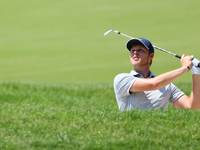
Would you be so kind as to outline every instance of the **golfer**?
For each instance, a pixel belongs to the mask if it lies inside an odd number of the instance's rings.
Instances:
[[[117,102],[120,110],[146,109],[162,109],[166,110],[168,108],[168,104],[171,103],[175,107],[181,109],[200,109],[200,68],[193,66],[193,64],[198,63],[199,60],[183,54],[180,61],[181,63],[181,67],[177,69],[171,71],[157,76],[152,72],[150,71],[150,67],[152,63],[154,56],[154,49],[150,41],[146,39],[142,38],[132,39],[127,42],[126,46],[130,53],[130,61],[134,69],[129,73],[122,73],[117,75],[114,80],[114,89]],[[184,94],[180,89],[175,86],[172,82],[183,75],[189,72],[191,69],[191,73],[192,71],[193,86],[190,97]]]

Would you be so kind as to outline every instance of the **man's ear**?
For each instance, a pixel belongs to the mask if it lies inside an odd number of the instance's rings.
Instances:
[[[149,57],[151,58],[151,61],[153,59],[154,55],[154,53],[151,53]]]

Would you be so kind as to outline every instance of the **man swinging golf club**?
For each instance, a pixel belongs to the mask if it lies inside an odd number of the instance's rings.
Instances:
[[[181,63],[181,67],[175,70],[156,76],[150,71],[150,67],[154,56],[154,48],[149,40],[142,38],[136,38],[128,40],[126,46],[130,53],[130,61],[134,69],[129,73],[122,73],[117,75],[114,80],[114,89],[117,102],[120,110],[145,109],[168,109],[168,103],[170,103],[175,107],[181,109],[200,109],[200,68],[195,66],[194,64],[199,64],[199,60],[183,54],[180,61]],[[172,82],[186,73],[191,70],[192,74],[193,86],[190,97],[186,95],[172,83]]]

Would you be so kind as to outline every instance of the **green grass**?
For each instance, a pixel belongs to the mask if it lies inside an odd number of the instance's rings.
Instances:
[[[41,82],[71,82],[112,83],[115,75],[122,72],[129,72],[133,69],[129,61],[129,54],[125,47],[128,38],[112,33],[104,37],[103,33],[111,29],[115,29],[134,37],[141,37],[148,38],[155,45],[180,55],[184,53],[189,55],[193,54],[195,57],[200,58],[199,47],[199,41],[200,37],[198,30],[200,23],[199,19],[200,11],[198,7],[200,3],[198,0],[192,0],[188,1],[184,0],[170,0],[166,1],[154,0],[135,1],[125,0],[121,1],[111,0],[103,0],[99,1],[89,0],[84,1],[82,0],[47,0],[36,0],[27,2],[26,0],[8,0],[0,2],[0,16],[1,20],[0,27],[0,66],[1,70],[0,77],[0,81],[17,81],[30,82],[34,81]],[[180,67],[179,60],[165,53],[155,50],[155,58],[153,62],[152,70],[156,75]],[[177,80],[181,82],[187,80],[192,76],[189,74]]]
[[[200,58],[199,45],[200,34],[198,34],[200,11],[199,7],[200,1],[196,0],[170,0],[166,1],[154,0],[133,1],[127,0],[120,1],[112,0],[103,0],[99,1],[89,0],[36,0],[32,1],[20,0],[1,0],[0,5],[0,70],[0,149],[107,149],[199,149],[199,111],[183,110],[174,109],[170,104],[168,111],[159,110],[153,111],[144,111],[136,110],[128,112],[122,112],[118,110],[112,85],[114,77],[119,73],[128,72],[133,69],[129,61],[129,54],[125,47],[127,38],[112,33],[104,37],[103,33],[111,29],[115,29],[134,37],[143,37],[149,39],[155,45],[180,55],[184,53],[189,55],[193,54],[196,58]],[[165,53],[155,50],[155,56],[151,70],[157,75],[180,67],[179,60]],[[174,82],[189,96],[192,87],[191,82],[191,73],[187,73]]]
[[[139,110],[119,112],[111,84],[38,84],[6,83],[1,83],[0,102],[0,149],[49,149],[199,149],[200,145],[199,118],[199,111],[185,110],[181,110],[174,108],[170,105],[168,110],[142,111]],[[192,85],[186,83],[184,87],[179,84],[184,92],[188,93]]]

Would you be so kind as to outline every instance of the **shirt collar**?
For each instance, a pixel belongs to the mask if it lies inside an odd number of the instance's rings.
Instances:
[[[137,72],[133,70],[131,70],[130,74],[136,77],[140,78],[144,78],[142,75]],[[150,76],[147,78],[154,78],[156,75],[150,71]]]

